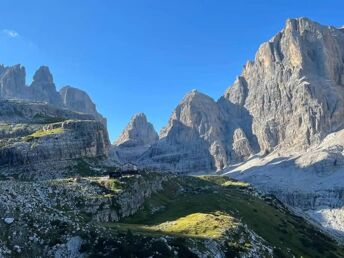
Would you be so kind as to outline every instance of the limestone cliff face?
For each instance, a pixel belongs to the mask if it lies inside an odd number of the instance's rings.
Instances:
[[[62,102],[60,97],[56,90],[56,89],[55,85],[53,81],[53,77],[48,67],[46,66],[41,66],[36,72],[33,77],[33,81],[29,88],[30,93],[30,97],[32,100],[46,102],[53,105],[62,105]]]
[[[47,67],[41,67],[35,74],[31,86],[25,86],[25,69],[19,65],[11,67],[0,66],[0,174],[15,175],[25,178],[48,178],[61,175],[68,175],[69,168],[79,159],[90,158],[102,159],[108,156],[110,145],[106,126],[101,116],[95,110],[85,110],[85,113],[72,111],[71,104],[67,108],[63,105],[60,95],[56,90],[51,73]]]
[[[0,98],[6,99],[9,98],[18,98],[25,97],[27,94],[27,88],[25,84],[25,78],[26,74],[25,72],[25,68],[19,65],[16,65],[11,67],[7,67],[0,65]]]
[[[113,152],[118,159],[122,162],[131,162],[136,163],[137,159],[155,143],[158,141],[159,137],[152,124],[148,122],[148,121],[144,113],[141,113],[134,115],[129,123],[115,142],[113,146]]]
[[[245,66],[242,74],[232,87],[225,93],[225,97],[232,102],[246,108],[253,117],[252,131],[257,136],[261,149],[272,150],[275,146],[282,147],[298,146],[304,148],[319,141],[330,132],[343,128],[344,105],[343,101],[344,93],[344,34],[342,30],[321,25],[304,18],[288,20],[284,29],[269,41],[261,45],[257,53],[254,61],[248,62]]]
[[[152,124],[148,122],[146,116],[142,112],[138,114],[134,115],[129,123],[117,140],[116,139],[115,145],[119,146],[128,147],[134,147],[141,146],[150,145],[156,142],[159,138]]]
[[[107,132],[106,127],[94,119],[92,115],[88,114],[77,113],[42,103],[36,103],[0,100],[0,145],[1,159],[0,166],[12,164],[12,166],[19,165],[30,164],[41,161],[48,161],[68,159],[73,159],[81,157],[94,157],[107,156],[110,145]]]
[[[186,95],[182,101],[176,108],[170,118],[167,126],[161,130],[159,142],[151,147],[139,161],[148,164],[152,161],[152,165],[156,164],[159,167],[181,172],[194,171],[206,171],[223,169],[230,163],[235,160],[241,160],[248,157],[253,151],[239,122],[232,114],[236,113],[241,111],[226,99],[222,99],[216,102],[210,97],[195,90],[194,90]],[[235,130],[239,130],[241,133],[240,141],[244,136],[247,141],[240,145],[236,139],[240,137],[233,138]],[[245,146],[246,150],[239,150],[236,146]]]
[[[221,120],[221,112],[216,102],[208,96],[197,91],[195,90],[186,95],[182,101],[177,107],[170,118],[167,126],[161,131],[160,138],[165,138],[167,144],[171,146],[185,145],[181,148],[185,151],[188,150],[198,154],[203,160],[207,160],[207,167],[223,168],[227,163],[226,147],[224,145],[224,133],[225,129]],[[197,160],[197,155],[186,161],[192,168]]]
[[[92,114],[96,119],[102,122],[106,125],[106,120],[102,115],[97,112],[96,107],[96,106],[86,92],[76,88],[70,86],[66,86],[62,88],[61,88],[59,92],[60,95],[62,99],[62,104],[63,102],[64,106],[71,110],[79,112],[88,114]]]
[[[109,143],[106,129],[98,122],[90,120],[68,120],[68,121],[46,125],[39,129],[42,136],[29,136],[21,138],[21,140],[17,139],[13,141],[8,140],[5,145],[0,150],[0,167],[6,168],[11,167],[28,166],[42,162],[48,163],[59,162],[66,160],[71,160],[81,158],[88,158],[105,157],[108,153]],[[52,130],[56,130],[56,133]]]
[[[65,86],[58,92],[56,91],[56,87],[54,83],[52,74],[47,66],[41,66],[34,75],[33,81],[29,87],[25,83],[25,77],[26,75],[24,66],[16,65],[10,67],[6,67],[0,64],[0,99],[13,99],[40,102],[44,102],[50,105],[62,108],[66,108],[70,110],[87,114],[91,114],[97,120],[102,122],[106,127],[106,120],[102,115],[97,112],[96,107],[86,92],[70,86]]]

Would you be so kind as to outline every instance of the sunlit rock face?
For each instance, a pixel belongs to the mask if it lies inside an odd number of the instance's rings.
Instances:
[[[147,119],[146,115],[142,113],[138,113],[131,118],[131,120],[118,138],[114,143],[113,150],[116,155],[121,162],[132,162],[136,163],[137,159],[155,143],[158,141],[159,137],[153,126]]]
[[[240,106],[235,105],[223,98],[216,102],[208,96],[195,90],[193,90],[185,96],[181,102],[176,108],[170,118],[167,126],[161,130],[159,142],[151,147],[141,158],[139,162],[178,172],[219,170],[224,168],[230,163],[235,160],[243,160],[252,154],[254,150],[251,146],[242,127],[242,117],[248,118]],[[237,135],[240,130],[242,137],[237,136],[233,138],[235,130]],[[244,151],[237,149],[244,145],[247,147]],[[247,139],[246,142],[239,143],[243,138]]]
[[[316,143],[330,132],[343,128],[344,102],[343,104],[344,90],[344,31],[333,27],[324,26],[305,18],[288,20],[284,29],[267,42],[261,45],[254,60],[247,63],[238,81],[226,92],[225,97],[232,102],[242,106],[247,109],[253,118],[252,131],[257,137],[261,149],[271,150],[276,147],[297,146],[301,148],[306,148],[311,144]]]
[[[115,142],[115,145],[119,146],[132,147],[142,146],[146,145],[150,145],[156,142],[159,138],[152,124],[148,122],[148,121],[144,113],[138,113],[132,117],[130,122],[119,137]]]

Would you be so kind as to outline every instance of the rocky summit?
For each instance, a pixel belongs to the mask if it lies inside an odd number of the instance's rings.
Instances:
[[[70,86],[65,86],[60,89],[59,93],[62,99],[62,102],[65,107],[69,109],[74,111],[88,114],[92,114],[96,119],[100,121],[106,126],[107,122],[105,118],[100,114],[96,111],[96,106],[86,92],[74,87]]]
[[[116,156],[120,161],[125,162],[130,162],[137,159],[146,151],[150,148],[150,146],[158,141],[159,137],[152,124],[148,122],[145,114],[141,113],[134,115],[129,123],[115,142],[113,150]]]

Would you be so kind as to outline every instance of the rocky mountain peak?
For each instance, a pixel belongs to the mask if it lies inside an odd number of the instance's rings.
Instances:
[[[197,129],[202,134],[207,129],[202,127],[201,124],[211,126],[211,124],[216,122],[216,116],[211,116],[212,113],[217,113],[218,111],[215,101],[210,97],[196,90],[192,90],[191,92],[187,93],[183,99],[176,108],[171,117],[168,126],[161,130],[160,137],[164,137],[169,129],[173,124],[173,120],[177,120],[186,126]],[[204,123],[205,121],[209,121],[205,124]]]
[[[60,96],[56,90],[56,87],[53,81],[53,77],[48,67],[46,66],[41,66],[36,72],[33,77],[33,81],[30,87],[31,99],[38,101],[46,102],[53,105],[62,105],[62,102]]]
[[[151,123],[149,123],[144,113],[138,113],[132,117],[130,122],[119,137],[115,142],[115,145],[119,146],[128,147],[133,147],[150,145],[154,143],[158,140],[158,135]]]
[[[33,81],[36,82],[43,82],[49,84],[53,84],[53,77],[48,67],[46,66],[41,66],[35,73],[33,77]]]
[[[26,74],[25,69],[24,67],[18,64],[10,67],[1,66],[0,69],[0,97],[3,98],[17,98],[25,95],[26,94],[25,79]]]
[[[76,88],[69,86],[65,86],[61,88],[59,92],[61,96],[63,104],[72,110],[80,112],[92,114],[96,114],[97,113],[96,109],[96,105],[94,104],[89,96],[86,92]]]

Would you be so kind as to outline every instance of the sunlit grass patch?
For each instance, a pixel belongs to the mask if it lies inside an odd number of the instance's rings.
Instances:
[[[52,135],[56,135],[64,133],[64,129],[60,127],[61,128],[56,128],[48,130],[44,130],[42,129],[35,132],[30,135],[24,137],[23,140],[26,141],[30,141],[34,139],[43,137]]]
[[[246,182],[238,181],[227,177],[219,176],[200,176],[199,178],[203,180],[210,181],[208,182],[214,183],[221,186],[228,187],[226,186],[241,187],[248,187],[250,184]]]
[[[215,238],[220,238],[228,229],[237,227],[237,222],[235,222],[234,218],[225,213],[217,212],[212,214],[202,213],[194,213],[170,222],[166,222],[152,227],[152,228],[165,234],[171,234],[187,236],[192,237]]]
[[[227,214],[222,212],[216,212],[214,213],[196,213],[190,214],[184,217],[181,217],[173,221],[167,221],[160,224],[152,225],[131,224],[123,223],[111,223],[107,225],[117,230],[121,231],[125,231],[130,230],[137,233],[145,235],[170,235],[186,237],[201,238],[221,238],[225,233],[228,230],[236,228],[238,226],[238,222],[234,218]]]
[[[64,132],[64,129],[60,127],[61,128],[56,128],[48,130],[39,130],[30,135],[31,136],[35,138],[38,138],[50,135],[60,134]]]

